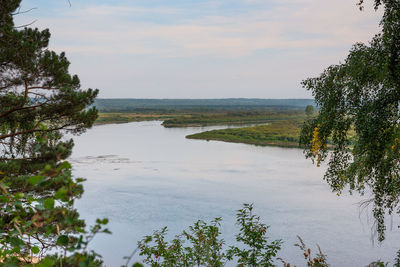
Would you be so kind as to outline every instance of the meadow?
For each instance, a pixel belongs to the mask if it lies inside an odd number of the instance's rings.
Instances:
[[[300,131],[304,120],[298,119],[294,120],[285,120],[275,121],[269,124],[240,128],[234,128],[208,131],[186,136],[186,138],[191,139],[214,140],[227,142],[251,144],[255,145],[268,146],[294,147],[298,147]]]

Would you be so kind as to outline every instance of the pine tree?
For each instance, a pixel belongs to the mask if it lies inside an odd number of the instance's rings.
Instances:
[[[49,30],[41,30],[27,26],[22,28],[14,25],[13,18],[19,14],[20,0],[0,0],[0,213],[0,264],[19,265],[39,261],[39,265],[50,266],[57,264],[64,266],[78,266],[80,262],[86,266],[97,266],[101,264],[98,255],[93,252],[87,252],[87,244],[97,232],[108,232],[102,227],[108,220],[98,220],[87,234],[85,227],[85,222],[79,218],[79,214],[73,207],[74,201],[83,194],[82,179],[76,179],[71,176],[71,166],[65,159],[70,155],[73,145],[72,140],[61,140],[65,133],[79,134],[90,128],[97,117],[97,110],[91,106],[99,90],[82,90],[77,75],[71,75],[68,70],[70,64],[64,53],[58,54],[48,49],[50,35]]]

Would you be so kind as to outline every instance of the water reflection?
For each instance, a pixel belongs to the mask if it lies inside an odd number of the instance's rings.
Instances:
[[[280,256],[301,266],[303,262],[301,252],[293,245],[296,241],[296,235],[301,235],[310,247],[315,248],[317,242],[326,253],[332,266],[363,266],[376,259],[393,260],[400,238],[397,229],[390,233],[384,244],[373,246],[370,240],[371,230],[364,213],[359,219],[358,197],[346,195],[337,198],[322,179],[325,168],[317,168],[304,158],[301,150],[288,148],[264,147],[230,143],[185,139],[186,135],[201,131],[225,127],[181,128],[163,128],[158,121],[98,126],[81,136],[74,139],[76,144],[72,158],[75,175],[87,178],[85,195],[77,204],[82,215],[90,221],[103,216],[111,219],[110,227],[114,235],[98,237],[93,245],[103,255],[108,267],[121,265],[123,256],[130,254],[141,237],[165,226],[169,227],[172,236],[198,219],[210,220],[222,216],[224,237],[228,244],[234,241],[233,233],[238,231],[235,225],[235,212],[244,203],[254,203],[256,212],[271,228],[271,238],[282,238],[285,242]]]

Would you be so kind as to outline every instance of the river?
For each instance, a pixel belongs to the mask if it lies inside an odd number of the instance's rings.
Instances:
[[[86,178],[84,196],[75,204],[82,215],[91,225],[97,217],[108,217],[110,221],[109,228],[114,234],[96,236],[91,247],[104,256],[106,266],[119,266],[124,263],[123,257],[128,255],[137,247],[137,241],[154,230],[167,226],[171,237],[199,219],[208,221],[216,217],[223,217],[222,232],[227,244],[232,244],[238,229],[235,223],[236,210],[244,203],[253,203],[257,215],[268,225],[271,239],[282,239],[284,243],[278,256],[298,266],[305,266],[301,251],[294,245],[298,234],[315,253],[318,243],[332,266],[363,266],[378,259],[392,262],[400,243],[400,233],[395,222],[392,231],[387,232],[387,238],[383,244],[372,243],[370,210],[361,211],[357,203],[366,198],[344,194],[339,197],[330,190],[323,177],[326,166],[318,168],[305,158],[301,149],[294,149],[186,139],[186,135],[207,130],[226,127],[180,128],[164,128],[159,121],[97,126],[75,139],[75,147],[71,159],[74,175]],[[140,260],[137,254],[134,260]]]

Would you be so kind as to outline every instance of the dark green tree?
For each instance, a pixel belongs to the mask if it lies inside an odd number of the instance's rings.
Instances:
[[[314,113],[314,107],[311,105],[307,105],[305,109],[305,112],[307,116],[312,116]]]
[[[18,160],[22,169],[28,161],[30,168],[38,163],[51,160],[56,161],[67,157],[72,145],[71,141],[60,142],[60,135],[56,134],[62,132],[80,133],[92,125],[97,116],[96,108],[86,108],[93,102],[99,90],[80,90],[80,82],[78,77],[68,73],[69,63],[64,53],[58,54],[48,49],[50,34],[47,29],[42,31],[30,28],[19,29],[14,26],[12,18],[19,5],[20,1],[6,1],[1,1],[0,28],[0,143],[2,147],[2,160]],[[55,142],[50,144],[45,152],[35,148],[37,135],[44,135],[48,133]],[[63,153],[50,153],[58,151]]]
[[[373,206],[373,214],[375,218],[379,241],[383,240],[385,236],[385,213],[399,212],[400,188],[400,115],[399,111],[400,91],[400,1],[394,0],[375,0],[375,9],[382,8],[384,12],[380,23],[381,32],[375,35],[369,44],[358,43],[354,45],[344,63],[330,66],[318,78],[310,78],[303,81],[303,86],[312,92],[319,109],[319,114],[305,123],[301,132],[300,144],[306,147],[305,151],[306,156],[321,161],[327,159],[328,151],[327,143],[329,138],[332,150],[330,156],[325,178],[335,192],[340,194],[347,185],[350,190],[373,195],[369,201]],[[355,132],[355,138],[349,135],[350,130]],[[363,0],[359,4],[363,9]]]
[[[100,220],[87,232],[84,221],[80,219],[78,212],[73,208],[74,201],[83,194],[82,179],[76,179],[71,176],[71,166],[64,160],[70,155],[73,144],[72,140],[62,140],[64,133],[80,134],[92,125],[97,116],[96,108],[90,108],[99,90],[81,90],[78,77],[68,73],[69,63],[64,53],[58,54],[48,49],[50,34],[48,30],[41,30],[14,25],[13,18],[19,13],[20,0],[0,0],[0,213],[0,265],[12,266],[23,265],[40,260],[39,266],[52,266],[56,264],[64,266],[96,266],[102,263],[94,252],[87,252],[87,245],[96,233],[106,231],[102,227],[108,220]]]

